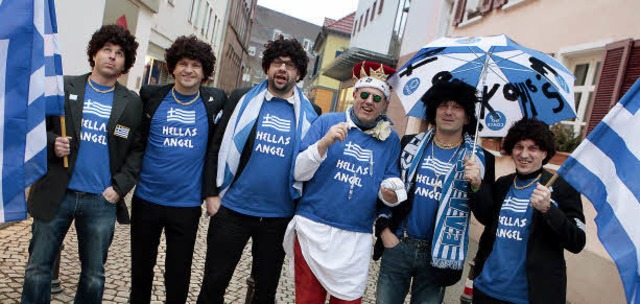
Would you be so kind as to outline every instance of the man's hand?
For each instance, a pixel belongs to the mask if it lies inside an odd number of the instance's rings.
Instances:
[[[61,158],[69,155],[70,153],[70,143],[71,137],[58,137],[55,139],[54,146],[54,152],[56,156]]]
[[[392,248],[399,244],[399,240],[397,236],[387,227],[381,232],[380,237],[382,240],[383,246],[386,248]]]
[[[103,197],[109,202],[114,204],[118,202],[120,198],[120,197],[117,192],[113,189],[113,186],[110,186],[104,190],[102,194]]]
[[[398,197],[395,191],[391,189],[381,186],[381,189],[380,189],[382,196],[386,202],[393,204],[397,203],[398,201]]]
[[[550,189],[539,183],[538,183],[532,194],[530,200],[531,205],[540,212],[545,213],[550,209],[551,205],[551,194]]]
[[[207,213],[208,216],[214,216],[218,211],[220,207],[221,203],[221,198],[218,196],[211,196],[205,198]]]
[[[342,122],[332,126],[327,132],[317,143],[318,151],[323,158],[326,154],[328,147],[334,144],[338,140],[342,142],[346,139],[348,132],[348,126],[346,122]]]
[[[480,187],[482,180],[480,173],[480,166],[473,160],[469,159],[469,157],[465,155],[464,160],[465,168],[464,175],[464,179],[468,181],[472,189],[476,190]]]

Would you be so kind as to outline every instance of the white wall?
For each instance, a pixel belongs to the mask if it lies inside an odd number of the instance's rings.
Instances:
[[[93,33],[101,27],[104,13],[105,4],[105,0],[93,0],[89,1],[79,0],[67,0],[63,1],[56,1],[56,8],[59,36],[59,45],[62,56],[63,70],[65,75],[85,74],[91,71],[86,52],[87,45]]]
[[[351,36],[350,47],[356,47],[383,54],[387,54],[389,50],[389,46],[392,36],[399,0],[384,0],[383,10],[381,14],[378,14],[380,0],[360,0],[359,2],[354,21],[358,22],[360,29],[359,33],[356,28],[355,34]],[[373,21],[370,20],[372,7],[374,2],[378,2],[375,12],[375,16]],[[370,9],[369,18],[364,26],[367,8]],[[360,25],[360,15],[363,19],[362,25]]]
[[[221,53],[226,24],[227,7],[229,0],[195,0],[193,10],[197,10],[200,17],[196,16],[196,13],[192,12],[193,17],[192,21],[188,21],[190,17],[189,12],[192,4],[192,0],[174,0],[174,4],[169,4],[166,0],[161,3],[159,12],[152,17],[149,38],[149,42],[153,43],[163,48],[168,48],[178,36],[195,34],[198,38],[211,44],[218,63],[220,62]],[[213,8],[208,36],[206,31],[206,27],[204,35],[201,29],[201,20],[205,19],[205,27],[209,24],[206,23],[207,13],[205,9],[207,2],[210,8]]]
[[[145,58],[148,46],[150,29],[154,13],[145,6],[140,6],[138,13],[137,25],[135,33],[131,33],[135,36],[139,45],[137,51],[136,61],[133,66],[129,71],[126,78],[126,83],[120,82],[125,85],[130,89],[137,91],[139,90],[142,78],[144,72]]]
[[[450,22],[449,10],[450,2],[446,0],[432,0],[428,1],[412,1],[408,16],[401,47],[400,56],[414,53],[433,40],[445,35]]]

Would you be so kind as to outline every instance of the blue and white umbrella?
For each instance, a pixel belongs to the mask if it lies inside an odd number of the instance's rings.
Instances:
[[[534,117],[550,125],[559,121],[575,117],[573,86],[575,77],[564,66],[547,54],[521,46],[505,35],[496,36],[453,38],[445,37],[435,40],[424,47],[388,80],[399,97],[408,116],[424,118],[425,105],[419,99],[438,80],[459,79],[477,88],[482,106],[478,114],[478,122],[483,126],[479,134],[484,137],[503,137],[513,123],[525,117]]]

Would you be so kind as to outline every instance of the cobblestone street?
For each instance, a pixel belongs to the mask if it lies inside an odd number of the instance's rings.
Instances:
[[[22,287],[25,266],[28,258],[28,244],[31,237],[31,228],[32,218],[0,230],[0,303],[19,303]],[[117,224],[106,267],[106,280],[103,303],[127,303],[130,285],[130,227]],[[80,270],[75,230],[72,226],[64,242],[65,248],[62,254],[59,278],[63,289],[62,293],[54,295],[52,303],[72,303]],[[206,254],[206,235],[208,228],[208,219],[203,218],[200,223],[197,241],[193,259],[192,273],[188,303],[195,303],[200,287]],[[246,280],[249,275],[251,262],[250,253],[250,246],[248,245],[238,266],[226,294],[226,303],[244,303],[247,285]],[[294,282],[292,277],[289,273],[288,260],[286,258],[278,290],[277,297],[277,303],[294,303]],[[164,299],[163,274],[165,254],[164,241],[162,239],[157,265],[155,269],[155,278],[152,297],[153,303],[161,303]],[[379,263],[371,262],[369,281],[363,303],[375,303],[375,288]],[[459,296],[463,289],[464,279],[457,284],[447,289],[444,303],[450,304],[459,303]],[[470,243],[470,252],[475,253],[478,244]]]

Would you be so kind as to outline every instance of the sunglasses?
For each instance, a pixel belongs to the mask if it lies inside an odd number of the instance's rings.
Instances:
[[[364,100],[366,100],[371,96],[373,97],[373,101],[377,103],[381,102],[383,99],[383,97],[381,95],[373,94],[369,92],[364,92],[364,91],[360,93],[360,97]]]

